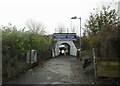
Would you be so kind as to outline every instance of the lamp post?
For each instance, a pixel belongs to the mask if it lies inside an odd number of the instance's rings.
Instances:
[[[71,19],[80,19],[80,60],[82,60],[81,57],[82,57],[81,52],[81,17],[79,17],[79,18],[75,16],[76,17],[71,17]]]

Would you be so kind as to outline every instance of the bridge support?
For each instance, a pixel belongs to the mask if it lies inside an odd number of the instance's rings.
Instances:
[[[70,47],[69,54],[73,56],[76,56],[77,50],[77,49],[74,43],[72,42],[74,41],[70,41],[66,40],[68,41],[57,41],[57,43],[55,45],[55,56],[58,56],[60,54],[59,51],[59,46],[62,44],[68,44]]]
[[[56,50],[52,49],[52,57],[55,57],[55,51]]]

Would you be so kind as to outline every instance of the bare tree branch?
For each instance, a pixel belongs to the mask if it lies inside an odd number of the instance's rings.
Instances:
[[[37,34],[44,35],[46,33],[45,28],[45,26],[41,23],[31,19],[26,22],[26,27],[30,30],[28,31],[33,32]]]

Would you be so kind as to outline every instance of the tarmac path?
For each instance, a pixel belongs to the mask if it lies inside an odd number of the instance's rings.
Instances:
[[[13,80],[11,80],[5,83],[10,84],[67,84],[72,83],[71,79],[72,71],[71,65],[72,61],[73,61],[77,58],[76,57],[70,56],[60,56],[53,58],[45,62],[43,68],[39,67],[39,66],[35,68],[28,71],[28,73]]]
[[[94,65],[92,65],[85,69],[83,69],[83,61],[85,60],[79,61],[79,60],[75,58],[77,57],[70,56],[57,56],[59,57],[52,58],[45,62],[43,66],[43,68],[39,66],[35,67],[36,68],[31,69],[25,74],[15,79],[9,81],[4,84],[44,84],[42,85],[51,84],[67,84],[68,86],[72,84],[77,84],[75,85],[84,84],[101,84],[101,83],[105,84],[108,83],[106,84],[116,83],[114,84],[118,83],[119,80],[117,80],[117,81],[112,78],[95,78],[93,69],[92,66]]]

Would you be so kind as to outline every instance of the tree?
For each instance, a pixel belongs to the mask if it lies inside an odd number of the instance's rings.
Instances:
[[[110,7],[104,7],[103,5],[101,12],[100,10],[95,12],[96,13],[91,13],[88,20],[87,21],[85,25],[86,29],[84,31],[84,35],[83,40],[84,38],[83,42],[89,42],[90,48],[87,49],[92,49],[94,46],[96,57],[110,58],[114,58],[118,57],[118,59],[120,55],[118,51],[120,51],[120,46],[119,48],[120,42],[120,30],[118,26],[119,26],[119,24],[116,10],[114,9],[110,9]],[[83,48],[88,48],[86,47],[85,47]],[[84,44],[85,46],[85,43]]]
[[[37,21],[31,19],[26,22],[26,27],[30,30],[28,31],[33,32],[37,34],[44,35],[46,33],[45,30],[45,26],[41,23]]]
[[[108,7],[104,7],[103,6],[102,11],[95,13],[91,13],[88,20],[87,21],[85,25],[85,26],[87,29],[87,31],[88,35],[93,36],[95,36],[106,24],[113,25],[117,26],[117,21],[118,21],[117,17],[117,13],[115,9],[111,10],[110,11]]]
[[[2,57],[3,75],[2,73],[3,77],[3,81],[8,78],[14,77],[18,75],[19,75],[20,72],[24,72],[30,68],[30,67],[26,62],[26,55],[29,49],[33,49],[37,51],[38,55],[38,64],[40,60],[41,62],[41,58],[47,59],[45,58],[50,58],[49,46],[51,42],[51,40],[49,36],[41,35],[34,33],[35,32],[24,31],[24,28],[20,30],[21,29],[16,28],[16,26],[14,26],[11,24],[7,25],[9,26],[4,26],[0,27],[0,32],[2,29],[2,40],[0,37],[0,41],[2,41]]]
[[[114,26],[110,25],[112,26],[108,25],[105,25],[100,32],[96,34],[96,38],[94,43],[94,47],[96,51],[96,55],[99,57],[108,58],[119,58],[120,56],[120,52],[119,54],[120,49],[119,44],[120,46],[120,31],[119,27]]]

